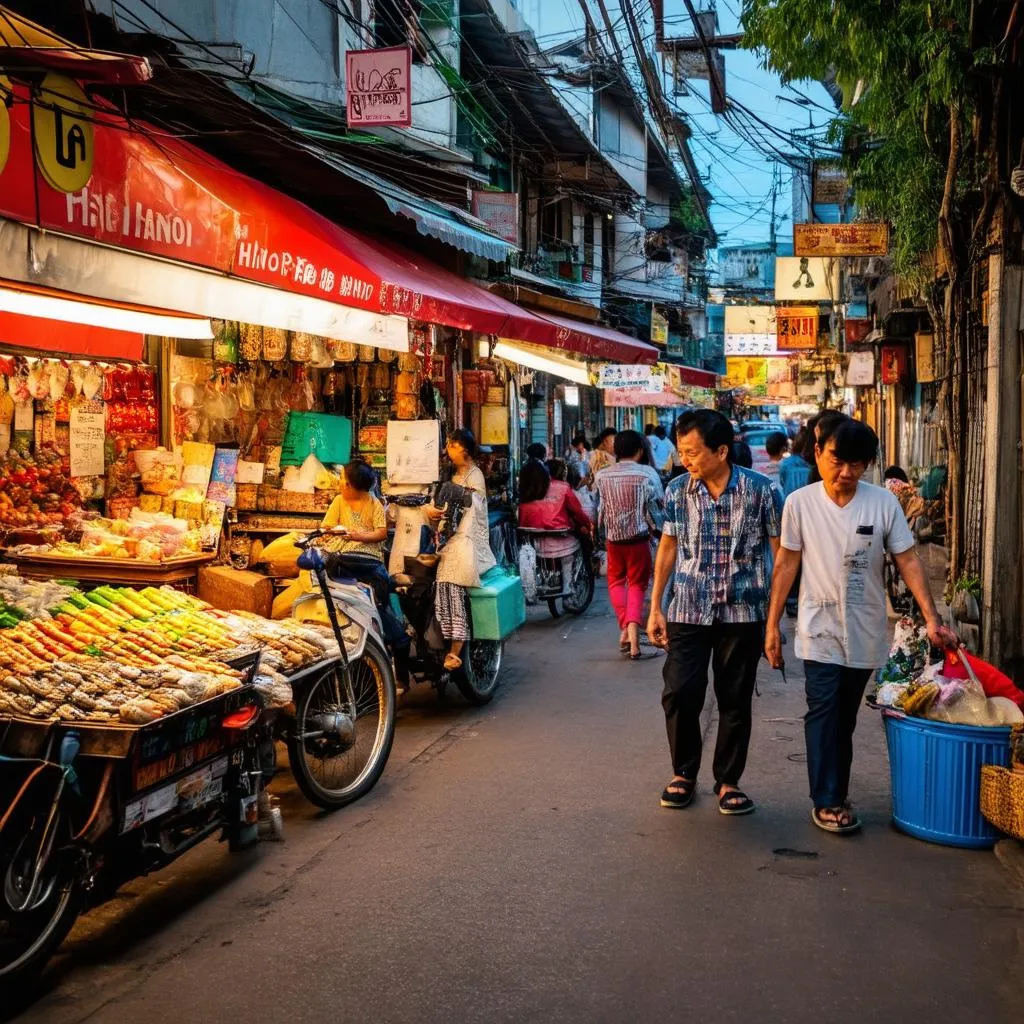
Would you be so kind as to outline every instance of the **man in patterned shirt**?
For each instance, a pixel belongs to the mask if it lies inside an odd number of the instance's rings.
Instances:
[[[769,551],[777,552],[781,522],[781,498],[765,476],[732,464],[733,427],[723,415],[706,409],[681,416],[676,433],[679,454],[687,473],[669,484],[662,540],[658,549],[648,629],[652,642],[669,649],[664,668],[663,702],[674,775],[660,797],[663,807],[684,808],[693,800],[701,758],[702,739],[699,720],[707,691],[709,659],[713,664],[714,688],[719,710],[719,726],[713,765],[719,811],[729,816],[753,812],[754,802],[738,788],[748,752],[752,717],[751,704],[767,614],[770,585]],[[670,578],[674,583],[667,621],[662,609],[662,597]]]

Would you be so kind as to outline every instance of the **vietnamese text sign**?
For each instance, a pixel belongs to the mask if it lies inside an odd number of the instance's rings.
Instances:
[[[104,474],[105,414],[101,411],[93,411],[73,406],[70,415],[70,476],[75,477],[97,476]]]
[[[888,251],[889,231],[886,223],[858,223],[836,224],[806,223],[793,225],[794,256],[884,256]]]
[[[477,190],[473,192],[471,211],[473,215],[486,224],[494,234],[514,245],[519,246],[519,193],[497,192]]]
[[[836,258],[806,257],[776,257],[775,296],[777,300],[790,301],[839,301],[839,266]]]
[[[620,388],[628,388],[644,390],[650,393],[656,393],[662,391],[664,375],[659,373],[651,366],[624,364],[602,364],[599,373],[598,387],[607,389]]]
[[[411,47],[392,47],[383,49],[352,51],[346,53],[347,122],[349,126],[390,126],[409,127],[412,123],[411,98]]]
[[[820,161],[814,164],[812,191],[813,196],[812,200],[814,205],[845,205],[849,189],[849,180],[844,170],[836,162]]]
[[[726,356],[740,356],[770,355],[776,353],[776,307],[767,305],[727,305],[725,309],[724,342]]]
[[[779,351],[814,350],[817,346],[819,315],[818,306],[777,307],[777,343]]]

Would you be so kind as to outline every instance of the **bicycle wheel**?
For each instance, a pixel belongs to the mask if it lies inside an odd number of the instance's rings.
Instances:
[[[468,702],[476,706],[481,706],[491,702],[498,685],[503,657],[503,641],[497,641],[470,639],[464,644],[462,655],[463,665],[451,675],[457,687]]]
[[[574,557],[571,570],[571,578],[567,593],[563,600],[564,610],[571,615],[578,616],[585,612],[593,600],[595,589],[595,580],[592,566],[582,549],[578,549]]]
[[[296,782],[305,797],[318,806],[328,810],[340,808],[362,797],[375,785],[384,770],[393,743],[396,703],[395,683],[390,659],[376,641],[368,640],[362,658],[349,663],[356,713],[349,707],[340,665],[296,694],[295,725],[288,738],[289,759]]]
[[[29,823],[25,829],[9,828],[11,839],[0,848],[0,992],[15,991],[25,980],[38,973],[64,940],[82,909],[83,895],[77,864],[72,858],[58,851],[53,853],[29,905],[21,909],[28,899],[40,831],[44,826],[45,817],[40,817]],[[65,818],[56,823],[58,840],[63,833],[65,842],[69,837]]]

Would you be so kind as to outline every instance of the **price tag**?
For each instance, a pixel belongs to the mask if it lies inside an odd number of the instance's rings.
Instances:
[[[103,411],[92,411],[74,407],[71,412],[70,427],[70,476],[75,477],[98,476],[104,473],[105,415]]]

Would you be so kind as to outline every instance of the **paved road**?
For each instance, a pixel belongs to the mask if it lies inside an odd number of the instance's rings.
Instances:
[[[324,817],[285,792],[288,839],[235,858],[210,844],[158,875],[128,887],[117,901],[79,923],[30,1008],[17,1019],[28,1024],[176,1024],[184,1020],[278,1022],[640,1022],[673,1020],[794,1022],[941,1019],[944,1024],[1018,1022],[1024,994],[1024,903],[991,854],[944,850],[903,837],[889,829],[884,750],[878,721],[865,710],[855,771],[856,798],[869,827],[861,838],[826,837],[809,824],[797,673],[791,671],[789,689],[765,668],[755,710],[755,742],[745,783],[760,808],[747,819],[718,816],[705,776],[697,802],[687,812],[660,810],[656,798],[668,775],[659,693],[660,662],[620,662],[606,605],[600,601],[584,620],[556,623],[538,616],[511,647],[501,696],[480,712],[456,703],[442,710],[426,692],[405,703],[395,755],[381,785],[361,804]]]

